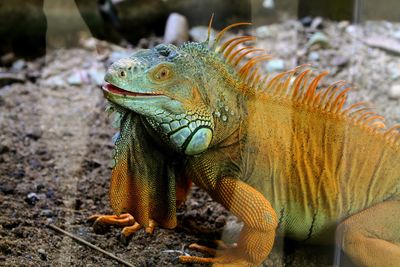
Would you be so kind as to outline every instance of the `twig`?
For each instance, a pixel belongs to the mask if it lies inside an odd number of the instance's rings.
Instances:
[[[129,267],[134,267],[132,264],[120,258],[119,258],[113,254],[102,249],[90,243],[85,240],[80,238],[75,235],[64,230],[56,226],[51,224],[47,224],[46,226],[69,237],[80,243],[88,246],[98,251],[123,264]]]

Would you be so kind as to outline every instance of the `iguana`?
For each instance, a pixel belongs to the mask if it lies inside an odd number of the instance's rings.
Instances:
[[[244,222],[236,245],[217,253],[216,257],[206,258],[191,256],[180,256],[180,262],[212,263],[216,266],[256,266],[266,259],[272,248],[276,233],[311,243],[329,243],[336,239],[336,243],[358,266],[400,266],[400,143],[399,124],[387,129],[383,118],[370,109],[366,103],[345,104],[349,88],[343,80],[323,89],[319,84],[326,73],[316,75],[307,67],[296,68],[271,78],[261,75],[257,63],[270,58],[258,49],[244,44],[255,39],[249,36],[235,37],[225,42],[221,41],[225,32],[233,27],[248,23],[236,23],[225,28],[212,40],[186,43],[179,47],[163,43],[151,49],[142,50],[112,64],[105,77],[104,94],[121,115],[121,133],[117,140],[113,156],[114,163],[110,193],[112,207],[117,216],[93,216],[98,222],[128,225],[123,233],[127,235],[143,227],[151,233],[156,225],[169,228],[176,227],[175,211],[177,203],[183,201],[192,181]]]

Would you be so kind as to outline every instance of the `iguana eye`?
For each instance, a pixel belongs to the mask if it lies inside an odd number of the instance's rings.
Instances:
[[[167,80],[172,77],[171,76],[172,74],[170,69],[166,66],[162,66],[156,70],[153,75],[153,79],[157,81],[163,81]]]

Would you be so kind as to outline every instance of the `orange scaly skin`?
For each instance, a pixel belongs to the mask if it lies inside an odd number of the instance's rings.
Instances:
[[[137,223],[133,226],[135,231],[141,227],[155,228],[153,221],[170,228],[175,226],[175,207],[177,200],[182,200],[192,181],[207,191],[216,200],[245,222],[235,247],[229,247],[213,258],[182,256],[181,262],[213,263],[217,266],[257,266],[269,255],[276,233],[311,243],[329,243],[336,239],[337,244],[358,266],[394,266],[400,262],[400,224],[397,218],[400,213],[400,150],[398,126],[387,129],[382,117],[369,110],[363,103],[344,108],[348,89],[345,82],[338,82],[325,89],[316,88],[325,73],[316,76],[309,70],[297,69],[280,74],[271,79],[261,77],[255,64],[267,59],[267,55],[258,54],[248,61],[243,58],[245,54],[261,52],[251,46],[240,49],[235,48],[252,37],[238,37],[218,46],[224,32],[228,29],[241,24],[234,24],[221,31],[213,43],[189,43],[178,48],[171,45],[160,45],[153,49],[139,52],[112,65],[104,79],[110,84],[103,87],[106,98],[115,105],[124,118],[121,123],[121,136],[116,143],[115,162],[110,193],[112,206],[117,213],[126,212],[132,214]],[[337,253],[336,263],[340,262],[341,253]],[[99,217],[105,222],[108,217]]]

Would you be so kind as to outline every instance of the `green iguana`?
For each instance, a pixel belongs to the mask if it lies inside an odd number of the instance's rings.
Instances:
[[[121,133],[116,142],[110,194],[112,207],[117,216],[93,216],[98,222],[131,225],[123,230],[126,236],[144,226],[150,234],[156,225],[171,228],[176,226],[175,210],[177,203],[183,201],[192,181],[209,193],[214,200],[220,203],[244,222],[236,247],[229,247],[212,258],[181,256],[180,262],[213,263],[217,266],[256,266],[266,259],[273,245],[276,233],[311,243],[329,243],[336,239],[336,244],[359,266],[400,266],[400,142],[399,125],[387,129],[382,118],[361,102],[344,108],[349,88],[345,82],[338,82],[324,89],[317,88],[325,73],[314,75],[312,71],[304,67],[285,72],[272,78],[263,78],[256,64],[270,57],[251,46],[237,47],[255,38],[247,36],[236,37],[221,44],[221,37],[229,28],[247,23],[237,23],[223,29],[213,41],[187,43],[179,47],[163,44],[150,49],[138,51],[130,57],[115,62],[109,69],[105,77],[104,95],[121,114]],[[250,59],[244,57],[250,54],[258,54]]]

